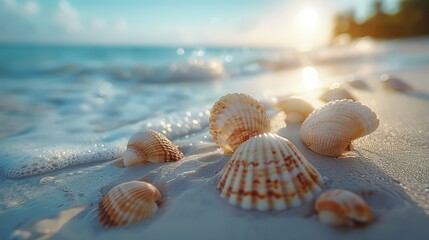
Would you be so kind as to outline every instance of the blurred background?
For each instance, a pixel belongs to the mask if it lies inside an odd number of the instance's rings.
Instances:
[[[294,48],[300,50],[308,50],[328,44],[334,37],[344,33],[353,38],[369,36],[379,39],[427,35],[429,31],[427,26],[428,20],[429,3],[424,0],[353,0],[349,1],[335,0],[314,1],[308,0],[239,0],[235,1],[219,0],[185,0],[181,1],[167,0],[129,0],[125,1],[109,0],[100,1],[66,0],[45,1],[29,0],[0,0],[0,41],[4,43],[46,44],[68,45],[72,44],[154,46],[217,46]]]
[[[237,0],[91,0],[0,0],[0,122],[0,137],[28,136],[32,134],[39,137],[53,128],[64,138],[80,133],[90,135],[96,132],[105,132],[151,118],[164,118],[176,113],[207,108],[220,96],[229,92],[246,92],[262,99],[318,89],[334,82],[353,78],[368,79],[378,75],[429,66],[429,1],[423,0]],[[186,126],[192,127],[194,123],[190,119]]]

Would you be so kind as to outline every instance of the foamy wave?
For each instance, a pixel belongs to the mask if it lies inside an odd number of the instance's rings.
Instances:
[[[94,162],[109,161],[120,157],[126,148],[127,139],[135,132],[151,129],[162,132],[170,139],[175,140],[181,137],[189,136],[191,134],[200,131],[208,126],[208,109],[202,111],[178,113],[169,115],[164,118],[148,119],[135,124],[105,133],[94,140],[76,140],[72,143],[64,143],[52,146],[40,145],[36,141],[28,139],[16,139],[11,142],[3,142],[0,151],[0,173],[8,177],[16,178],[41,174],[65,168]]]

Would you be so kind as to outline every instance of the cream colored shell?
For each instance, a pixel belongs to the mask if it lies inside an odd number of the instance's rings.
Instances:
[[[371,210],[363,199],[359,196],[349,191],[340,189],[334,189],[326,192],[320,195],[316,201],[315,208],[318,213],[319,219],[323,222],[332,226],[353,226],[355,222],[365,223],[370,222],[372,218],[372,214]]]
[[[314,107],[309,103],[301,98],[297,97],[288,97],[283,99],[279,99],[277,103],[275,105],[276,108],[283,111],[287,114],[287,118],[286,121],[292,123],[302,123],[307,117],[314,109]]]
[[[220,98],[214,105],[211,110],[210,117],[210,133],[214,142],[215,142],[223,149],[225,153],[233,153],[237,147],[251,137],[271,130],[270,125],[270,121],[264,107],[260,102],[249,95],[240,93],[234,93],[232,94],[228,94]]]
[[[149,183],[141,181],[130,181],[118,185],[111,189],[103,198],[99,204],[99,219],[101,224],[107,227],[131,224],[150,217],[159,209],[157,203],[161,198],[161,193],[156,187]]]
[[[244,143],[237,149],[223,169],[221,173],[217,188],[220,191],[221,197],[227,199],[230,204],[237,206],[243,209],[264,211],[271,210],[282,210],[298,206],[304,202],[309,201],[315,197],[321,190],[321,177],[317,170],[311,165],[301,153],[289,140],[272,133],[266,133],[253,137]]]
[[[339,157],[345,150],[349,148],[351,141],[364,136],[376,130],[379,124],[377,116],[372,110],[358,102],[355,102],[351,100],[335,100],[337,101],[332,101],[315,110],[304,122],[301,127],[300,133],[303,141],[309,149],[321,155],[332,157]]]
[[[172,162],[177,161],[183,158],[183,153],[179,150],[177,146],[173,144],[170,140],[161,133],[153,130],[147,130],[149,131],[139,132],[135,134],[129,139],[126,151],[124,153],[123,158],[118,159],[114,164],[120,167],[127,167],[140,165],[149,162]]]
[[[338,84],[334,84],[329,88],[324,91],[319,97],[319,99],[325,102],[328,102],[336,100],[346,99],[350,99],[354,101],[356,101],[357,100],[355,96],[349,92],[346,88],[342,87]]]

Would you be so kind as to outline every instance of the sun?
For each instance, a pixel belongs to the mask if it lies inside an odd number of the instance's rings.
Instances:
[[[319,24],[320,18],[318,11],[311,7],[307,7],[300,9],[297,16],[297,20],[300,27],[307,29],[312,29],[316,28]]]

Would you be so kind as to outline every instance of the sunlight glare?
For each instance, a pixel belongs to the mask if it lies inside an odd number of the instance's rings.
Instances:
[[[317,70],[313,67],[312,66],[308,66],[303,68],[301,74],[301,78],[303,82],[304,87],[309,90],[315,89],[320,85],[319,74]]]
[[[307,8],[302,8],[298,13],[297,19],[298,21],[299,26],[304,28],[307,29],[312,29],[318,26],[319,24],[320,17],[318,12],[313,8],[309,7],[305,7]]]

